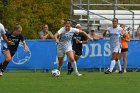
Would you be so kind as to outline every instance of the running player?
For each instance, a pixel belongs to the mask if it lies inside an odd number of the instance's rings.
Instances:
[[[74,33],[72,40],[73,44],[72,43],[72,48],[74,55],[75,60],[77,63],[77,61],[82,54],[82,44],[86,44],[88,41],[88,40],[83,34],[79,33]],[[71,62],[68,62],[68,73],[66,74],[70,75],[72,73],[73,69],[71,65]],[[82,26],[79,24],[77,24],[76,27],[77,29],[82,30]]]
[[[84,31],[74,28],[72,28],[72,23],[70,21],[66,21],[64,25],[65,26],[61,28],[55,35],[56,43],[58,44],[57,47],[57,54],[59,63],[58,66],[58,70],[62,70],[61,69],[63,63],[64,55],[66,54],[68,57],[71,63],[74,70],[75,75],[77,76],[81,76],[82,74],[79,73],[77,69],[77,66],[76,61],[75,61],[73,52],[72,48],[72,44],[71,40],[72,42],[72,38],[75,32],[76,33],[81,33],[85,35],[85,36],[91,40],[93,40],[92,38],[88,36],[89,35],[84,32]],[[59,40],[58,38],[59,36]]]
[[[8,64],[11,60],[17,50],[20,40],[21,42],[22,40],[25,51],[28,51],[28,48],[25,42],[24,36],[21,34],[22,30],[22,27],[18,24],[17,23],[14,27],[14,31],[12,33],[10,32],[6,32],[7,39],[12,42],[14,43],[8,45],[6,44],[4,45],[2,51],[4,55],[4,59],[2,63],[0,65],[0,76],[2,76],[4,71],[5,71],[6,68]]]
[[[118,63],[119,69],[119,73],[122,73],[122,71],[119,59],[121,51],[121,48],[120,37],[123,36],[124,32],[122,28],[118,26],[118,19],[116,18],[115,17],[112,21],[112,23],[113,27],[111,27],[107,30],[103,33],[103,36],[105,36],[107,31],[108,31],[108,32],[110,39],[110,45],[112,53],[112,58],[111,62],[110,67],[106,72],[105,70],[105,74],[111,74],[114,67],[117,61]]]

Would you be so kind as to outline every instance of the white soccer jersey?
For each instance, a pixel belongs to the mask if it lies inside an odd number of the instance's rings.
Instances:
[[[0,23],[0,46],[1,44],[1,35],[6,33],[3,25]]]
[[[120,37],[123,36],[123,32],[121,31],[124,30],[120,27],[115,28],[111,27],[108,29],[108,33],[110,37],[110,44],[111,48],[116,48],[116,47],[120,48],[121,44],[120,41]]]
[[[60,35],[59,40],[60,42],[57,47],[58,50],[63,50],[64,53],[65,51],[65,53],[70,50],[72,50],[72,38],[74,34],[74,33],[78,33],[79,31],[79,29],[73,28],[70,29],[70,31],[66,31],[65,28],[66,27],[63,27],[58,31],[59,37]]]

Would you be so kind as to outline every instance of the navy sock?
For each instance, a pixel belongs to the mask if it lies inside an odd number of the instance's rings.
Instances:
[[[1,70],[3,72],[4,72],[9,63],[10,62],[5,61],[2,63]]]

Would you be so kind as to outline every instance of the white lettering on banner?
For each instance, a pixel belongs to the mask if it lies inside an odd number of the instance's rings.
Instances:
[[[84,58],[85,58],[89,55],[89,57],[99,56],[103,56],[101,55],[106,56],[110,56],[111,55],[110,44],[109,43],[105,43],[104,45],[104,49],[103,47],[104,51],[102,55],[101,48],[102,48],[100,43],[96,44],[98,43],[95,44],[93,43],[89,45],[85,44],[84,43],[83,48],[85,48],[85,53],[79,57]],[[91,51],[89,48],[91,45]],[[90,52],[92,54],[89,54]]]
[[[85,46],[85,55],[81,55],[80,57],[82,58],[86,58],[89,54],[89,48],[87,44],[83,44],[83,49]]]
[[[110,56],[111,55],[110,44],[109,43],[105,43],[104,48],[104,56]]]
[[[91,51],[92,51],[90,57],[97,56],[102,56],[101,51],[101,45],[99,44],[90,44],[91,48],[92,46]],[[97,54],[95,54],[95,50],[97,49]]]

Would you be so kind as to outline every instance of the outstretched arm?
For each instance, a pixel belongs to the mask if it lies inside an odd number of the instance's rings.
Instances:
[[[93,40],[93,38],[92,38],[85,32],[81,30],[79,30],[79,33],[81,33],[87,37],[88,39]]]
[[[14,43],[10,41],[9,42],[6,35],[4,34],[2,34],[2,38],[4,39],[4,41],[9,45]]]
[[[23,43],[24,49],[26,52],[29,51],[29,50],[25,41],[24,39]]]
[[[103,38],[106,34],[107,30],[105,30],[103,34]]]

